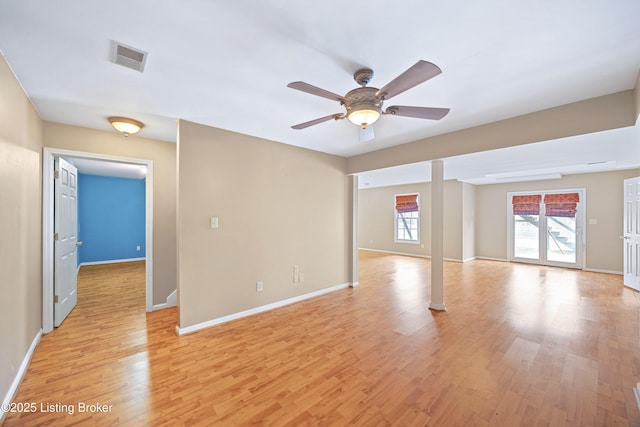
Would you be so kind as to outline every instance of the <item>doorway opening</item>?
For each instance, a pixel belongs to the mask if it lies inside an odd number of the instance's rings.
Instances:
[[[54,177],[55,159],[59,157],[96,160],[145,166],[147,171],[145,186],[145,243],[146,249],[145,286],[145,307],[147,312],[153,311],[153,161],[144,159],[127,158],[107,155],[50,148],[43,148],[43,282],[42,327],[44,334],[52,331],[54,327]]]

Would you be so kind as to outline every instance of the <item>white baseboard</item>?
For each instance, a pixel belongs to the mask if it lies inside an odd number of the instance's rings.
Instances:
[[[167,308],[176,306],[177,304],[177,290],[176,288],[167,298],[167,299],[166,303],[158,304],[153,306],[153,311],[154,311]]]
[[[132,258],[124,259],[110,260],[98,261],[84,262],[80,263],[79,268],[80,266],[95,265],[109,264],[118,263],[133,262],[138,261],[142,261],[146,260],[146,257],[142,257],[140,258]]]
[[[375,249],[367,248],[358,248],[358,250],[361,250],[373,252],[390,254],[395,255],[408,256],[413,257],[428,258],[432,258],[428,255],[416,254],[392,251]]]
[[[22,380],[32,358],[36,348],[41,338],[43,333],[41,328],[37,333],[30,346],[24,358],[8,391],[3,400],[2,405],[3,408],[11,403],[16,392]],[[2,420],[4,416],[5,412],[0,409],[0,425],[2,424]]]
[[[446,307],[444,303],[440,304],[436,303],[430,303],[428,308],[437,311],[446,311]]]
[[[612,274],[619,275],[623,275],[623,272],[621,271],[616,271],[600,269],[584,268],[583,271],[594,272],[599,273]]]
[[[405,256],[416,257],[428,259],[432,259],[430,255],[408,253],[392,251],[375,249],[367,248],[358,248],[359,250],[396,255]],[[474,257],[476,256],[462,260],[462,259],[446,258],[442,259],[445,261],[464,263],[481,257]]]
[[[485,260],[501,262],[508,262],[508,260],[503,258],[488,257],[480,256],[476,256],[475,259],[481,260]]]
[[[178,335],[182,335],[234,320],[260,313],[271,310],[319,296],[335,291],[347,288],[352,284],[349,283],[342,284],[301,295],[273,303],[257,307],[247,310],[218,318],[214,319],[194,325],[182,328],[176,325],[176,332]]]

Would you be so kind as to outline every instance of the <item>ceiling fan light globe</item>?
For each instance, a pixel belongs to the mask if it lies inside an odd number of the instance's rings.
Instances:
[[[374,123],[378,120],[380,116],[380,112],[378,109],[374,109],[367,107],[359,109],[353,110],[349,113],[348,118],[353,124],[363,127],[363,128]]]

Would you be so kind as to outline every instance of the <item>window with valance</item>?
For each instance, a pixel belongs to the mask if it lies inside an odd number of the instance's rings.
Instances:
[[[419,243],[420,213],[419,194],[413,194],[395,195],[395,241],[401,243]]]

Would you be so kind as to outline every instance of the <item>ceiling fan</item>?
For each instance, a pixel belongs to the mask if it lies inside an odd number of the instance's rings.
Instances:
[[[374,139],[373,124],[383,115],[393,115],[425,119],[439,120],[445,116],[450,110],[446,108],[403,106],[394,105],[382,110],[383,102],[442,73],[441,69],[436,65],[427,61],[421,60],[380,89],[367,86],[373,76],[373,70],[366,68],[357,69],[354,74],[354,79],[361,87],[349,91],[344,97],[301,81],[289,83],[288,87],[336,101],[345,107],[346,112],[333,114],[313,120],[292,126],[293,129],[303,129],[332,119],[339,120],[347,118],[353,123],[360,126],[360,142],[367,141]]]

